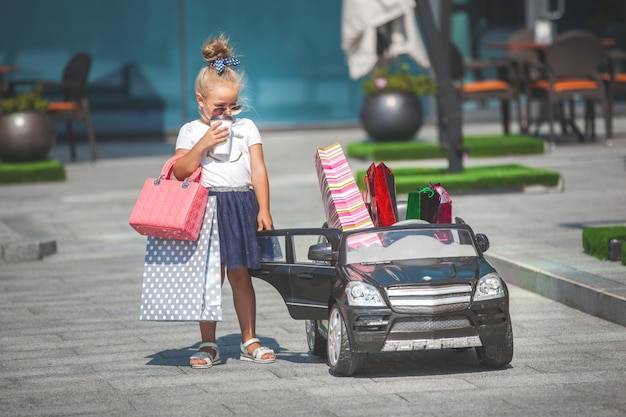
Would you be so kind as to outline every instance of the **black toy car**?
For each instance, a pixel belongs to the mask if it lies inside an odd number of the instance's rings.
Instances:
[[[253,276],[265,280],[277,289],[283,298],[292,318],[306,320],[307,341],[312,355],[326,356],[333,375],[351,376],[365,365],[368,352],[381,352],[460,348],[475,348],[479,362],[486,367],[501,367],[511,362],[513,354],[513,339],[507,285],[483,256],[490,244],[484,234],[475,235],[470,226],[458,219],[456,224],[432,224],[408,221],[389,227],[344,231],[326,228],[291,229],[266,231],[259,234],[263,246],[270,255],[264,258],[261,269],[253,271]]]

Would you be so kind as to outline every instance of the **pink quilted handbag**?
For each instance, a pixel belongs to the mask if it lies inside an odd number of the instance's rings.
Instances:
[[[130,216],[129,224],[140,234],[163,238],[194,241],[198,239],[208,198],[208,190],[200,184],[202,166],[198,167],[191,176],[183,181],[172,180],[172,171],[173,165],[182,155],[176,155],[169,159],[165,164],[158,178],[148,178],[145,182]]]

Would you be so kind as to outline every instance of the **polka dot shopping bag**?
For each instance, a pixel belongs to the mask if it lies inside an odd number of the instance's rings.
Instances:
[[[148,235],[144,268],[140,320],[167,321],[222,321],[219,237],[217,223],[215,197],[211,195],[208,199],[202,227],[197,241],[159,238]]]

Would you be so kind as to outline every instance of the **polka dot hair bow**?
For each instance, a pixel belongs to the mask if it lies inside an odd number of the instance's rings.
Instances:
[[[237,66],[241,63],[238,59],[234,58],[218,58],[208,63],[208,66],[212,66],[216,67],[217,74],[221,74],[224,70],[226,66]]]

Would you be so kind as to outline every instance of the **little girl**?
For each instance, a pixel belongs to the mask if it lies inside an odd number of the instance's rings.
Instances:
[[[176,154],[184,155],[174,164],[173,173],[178,178],[187,178],[200,163],[202,167],[202,183],[216,199],[221,259],[221,278],[223,283],[226,273],[232,289],[234,305],[242,334],[241,352],[240,359],[257,363],[270,363],[275,361],[274,351],[261,345],[255,334],[256,306],[255,294],[248,268],[260,268],[260,252],[256,238],[256,231],[272,229],[272,219],[269,208],[269,185],[264,159],[260,134],[255,124],[247,118],[236,118],[232,126],[232,137],[228,130],[220,121],[211,123],[210,118],[218,115],[234,116],[240,113],[243,107],[238,100],[244,84],[244,75],[231,68],[239,65],[239,61],[231,56],[231,49],[226,38],[222,35],[205,43],[202,48],[203,58],[209,63],[199,71],[195,83],[195,93],[201,118],[182,125],[176,143]],[[202,343],[197,353],[190,357],[191,368],[207,368],[221,363],[216,337],[216,322],[203,321],[199,323]],[[211,152],[217,145],[226,141],[230,136],[232,143],[230,155],[215,155]]]

